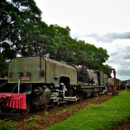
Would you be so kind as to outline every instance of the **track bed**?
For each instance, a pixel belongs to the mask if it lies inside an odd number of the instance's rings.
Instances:
[[[42,110],[37,112],[33,112],[25,116],[23,116],[19,117],[14,120],[12,120],[12,124],[13,123],[17,124],[17,128],[18,130],[27,129],[27,130],[30,129],[35,128],[40,130],[41,129],[46,128],[50,126],[60,122],[63,121],[68,118],[74,114],[78,111],[86,107],[87,105],[92,104],[99,104],[109,99],[110,99],[111,95],[109,94],[105,95],[101,95],[97,97],[91,98],[86,99],[81,102],[74,103],[69,104],[65,104],[48,109],[50,110],[44,111]]]

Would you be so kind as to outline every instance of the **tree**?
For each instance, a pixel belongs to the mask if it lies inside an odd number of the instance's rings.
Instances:
[[[53,31],[53,37],[50,38],[53,38],[53,43],[51,43],[54,48],[55,48],[54,51],[52,50],[53,53],[50,52],[50,54],[56,57],[56,60],[60,61],[61,60],[68,62],[72,60],[73,58],[72,59],[73,55],[72,47],[71,43],[72,39],[70,36],[70,31],[69,27],[64,28],[57,25],[51,25],[51,27]]]
[[[7,72],[8,68],[7,70],[8,66],[8,65],[2,55],[0,53],[0,77],[3,77],[7,75]]]
[[[103,64],[102,71],[106,74],[107,74],[108,77],[111,78],[112,68],[111,70],[112,67],[106,64],[104,66]]]
[[[24,34],[26,33],[23,32],[28,32],[32,30],[34,26],[37,27],[39,23],[40,21],[41,23],[41,12],[36,5],[34,1],[35,0],[11,0],[11,2],[10,2],[6,0],[2,0],[0,3],[0,18],[1,16],[0,23],[0,44],[1,50],[3,50],[4,55],[6,59],[10,59],[14,58],[17,54],[19,54],[21,49],[23,48],[24,49],[26,45],[27,44],[23,38],[23,34],[26,38],[30,38],[29,33]],[[8,47],[8,52],[13,53],[11,56],[7,54],[5,54],[7,49],[7,45]],[[24,40],[24,44],[23,42]]]

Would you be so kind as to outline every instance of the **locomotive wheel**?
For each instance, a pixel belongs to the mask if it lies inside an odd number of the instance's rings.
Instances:
[[[83,98],[82,94],[76,94],[76,97],[78,97],[80,102],[84,101],[83,100]]]
[[[95,92],[94,95],[94,97],[98,97],[99,96],[99,92]]]
[[[119,95],[118,91],[115,92],[114,90],[112,93],[112,96],[118,96]]]
[[[30,103],[28,101],[26,104],[26,109],[22,111],[23,116],[24,115],[27,115],[30,111]]]
[[[45,105],[43,109],[45,110],[43,111],[47,111],[49,107],[48,105]]]
[[[82,102],[83,100],[83,99],[82,95],[79,95],[79,101]]]

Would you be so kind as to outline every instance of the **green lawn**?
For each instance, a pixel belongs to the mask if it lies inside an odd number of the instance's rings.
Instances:
[[[128,118],[129,116],[130,118],[130,92],[124,91],[123,91],[118,95],[120,96],[115,96],[99,105],[90,105],[88,106],[84,109],[78,112],[77,113],[66,120],[58,124],[52,126],[47,130],[96,130],[101,129],[99,130],[108,129],[113,129],[116,127],[115,122],[117,121],[126,123]]]

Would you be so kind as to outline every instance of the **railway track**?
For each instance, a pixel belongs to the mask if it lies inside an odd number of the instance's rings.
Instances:
[[[54,112],[58,113],[56,112],[61,111],[60,113],[62,113],[62,111],[66,111],[66,109],[68,109],[72,107],[78,108],[79,110],[83,108],[89,104],[97,104],[101,103],[101,102],[106,100],[110,98],[111,96],[110,92],[109,94],[105,95],[101,95],[98,97],[88,98],[81,101],[75,102],[73,103],[63,104],[56,106],[48,108],[48,110],[46,111],[44,110],[43,112],[43,109],[41,110],[30,112],[30,113],[26,115],[22,115],[21,113],[14,113],[16,114],[12,113],[12,115],[10,112],[10,115],[6,114],[0,114],[0,119],[4,121],[6,121],[13,120],[13,121],[17,119],[17,121],[21,120],[25,120],[23,119],[28,118],[34,115],[44,115],[43,113],[45,112],[50,113],[49,115]],[[104,97],[106,98],[103,98]]]
[[[0,113],[0,120],[2,120],[6,121],[14,119],[21,116],[24,116],[19,113]]]

